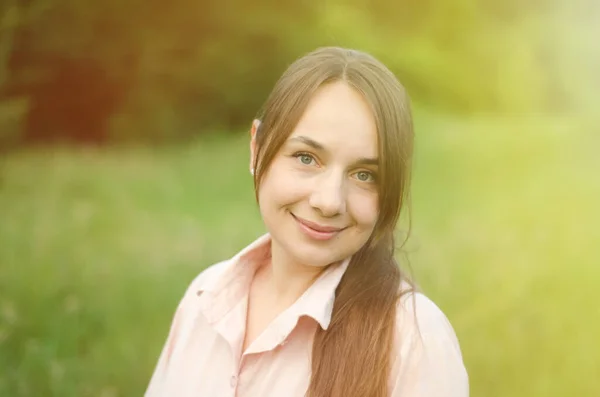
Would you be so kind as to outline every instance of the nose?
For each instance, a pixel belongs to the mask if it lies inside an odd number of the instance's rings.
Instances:
[[[346,196],[344,180],[343,176],[339,173],[337,173],[333,171],[322,174],[318,180],[310,197],[309,204],[315,209],[320,212],[323,217],[332,217],[344,213],[346,210]]]

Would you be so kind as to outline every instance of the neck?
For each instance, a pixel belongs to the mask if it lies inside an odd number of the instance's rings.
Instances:
[[[328,267],[319,267],[302,264],[299,264],[289,258],[285,252],[272,240],[271,247],[271,260],[269,264],[264,267],[263,276],[264,284],[275,301],[287,306],[296,301],[314,282]]]

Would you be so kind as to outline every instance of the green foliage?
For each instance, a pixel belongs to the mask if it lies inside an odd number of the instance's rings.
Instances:
[[[249,124],[276,79],[291,59],[314,46],[310,33],[299,36],[301,30],[315,22],[317,16],[311,3],[300,2],[283,7],[272,1],[250,2],[241,0],[223,3],[205,3],[187,0],[177,0],[173,2],[107,1],[101,3],[77,0],[57,3],[43,12],[43,17],[24,22],[20,27],[15,42],[21,48],[20,57],[28,57],[11,78],[16,85],[26,83],[31,70],[42,69],[43,73],[33,84],[44,84],[55,77],[58,59],[92,60],[107,76],[108,81],[117,85],[112,89],[126,91],[126,101],[116,113],[112,132],[113,138],[129,140],[162,140],[198,134],[198,126],[222,125],[228,127]]]
[[[272,0],[212,2],[177,0],[171,2],[149,1],[33,0],[26,3],[12,2],[0,29],[0,94],[2,90],[2,74],[7,85],[31,84],[21,94],[34,95],[35,87],[56,78],[59,60],[64,59],[91,63],[106,74],[106,90],[118,91],[116,108],[103,117],[111,119],[109,135],[115,140],[159,142],[192,137],[210,130],[247,128],[275,81],[288,64],[303,53],[323,45],[339,45],[358,48],[372,53],[385,62],[408,88],[413,99],[422,106],[439,111],[464,114],[501,113],[562,112],[595,108],[595,91],[587,82],[597,80],[595,70],[600,56],[589,38],[597,36],[597,29],[591,20],[580,20],[586,11],[583,0],[568,7],[542,0],[526,3],[513,1],[501,3],[477,0],[408,2],[374,2],[363,0],[317,2],[309,1],[281,4]],[[14,70],[6,67],[11,54],[30,58]]]
[[[551,82],[565,78],[555,70],[546,69],[544,64],[550,60],[538,56],[551,43],[545,35],[548,31],[552,16],[545,14],[539,15],[543,4],[493,3],[470,0],[447,2],[436,1],[421,3],[391,2],[369,8],[369,2],[356,0],[351,2],[329,2],[323,16],[324,29],[344,45],[355,46],[368,50],[385,62],[399,77],[416,101],[430,108],[462,114],[483,113],[521,113],[550,110],[544,99],[552,87]],[[356,35],[356,25],[361,31]]]
[[[7,148],[15,145],[18,141],[22,133],[22,128],[23,120],[28,109],[28,103],[27,98],[15,98],[5,101],[0,101],[0,149]]]

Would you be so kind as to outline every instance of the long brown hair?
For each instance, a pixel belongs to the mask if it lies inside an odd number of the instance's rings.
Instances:
[[[368,54],[358,51],[334,47],[324,47],[316,50],[295,61],[284,73],[276,84],[259,115],[261,122],[256,138],[256,150],[254,183],[257,197],[261,180],[273,159],[298,122],[315,91],[322,85],[342,80],[361,93],[372,109],[376,121],[380,159],[379,217],[374,231],[368,242],[353,256],[346,272],[337,287],[331,322],[327,332],[318,327],[312,349],[312,373],[307,397],[383,397],[387,395],[391,360],[390,353],[394,339],[397,302],[401,294],[400,284],[404,278],[394,257],[395,247],[393,233],[401,211],[409,197],[410,176],[413,145],[413,127],[408,95],[396,78],[384,65]]]

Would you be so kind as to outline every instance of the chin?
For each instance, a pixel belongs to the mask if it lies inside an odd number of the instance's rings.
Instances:
[[[298,262],[303,264],[305,266],[317,268],[324,268],[334,263],[339,262],[343,260],[343,258],[336,258],[329,256],[325,257],[317,257],[313,255],[294,255]]]
[[[293,247],[290,251],[290,253],[298,262],[308,266],[317,267],[325,267],[333,263],[342,261],[352,254],[341,252],[337,250],[329,244],[319,246],[309,242],[303,242],[301,243],[293,243]]]

